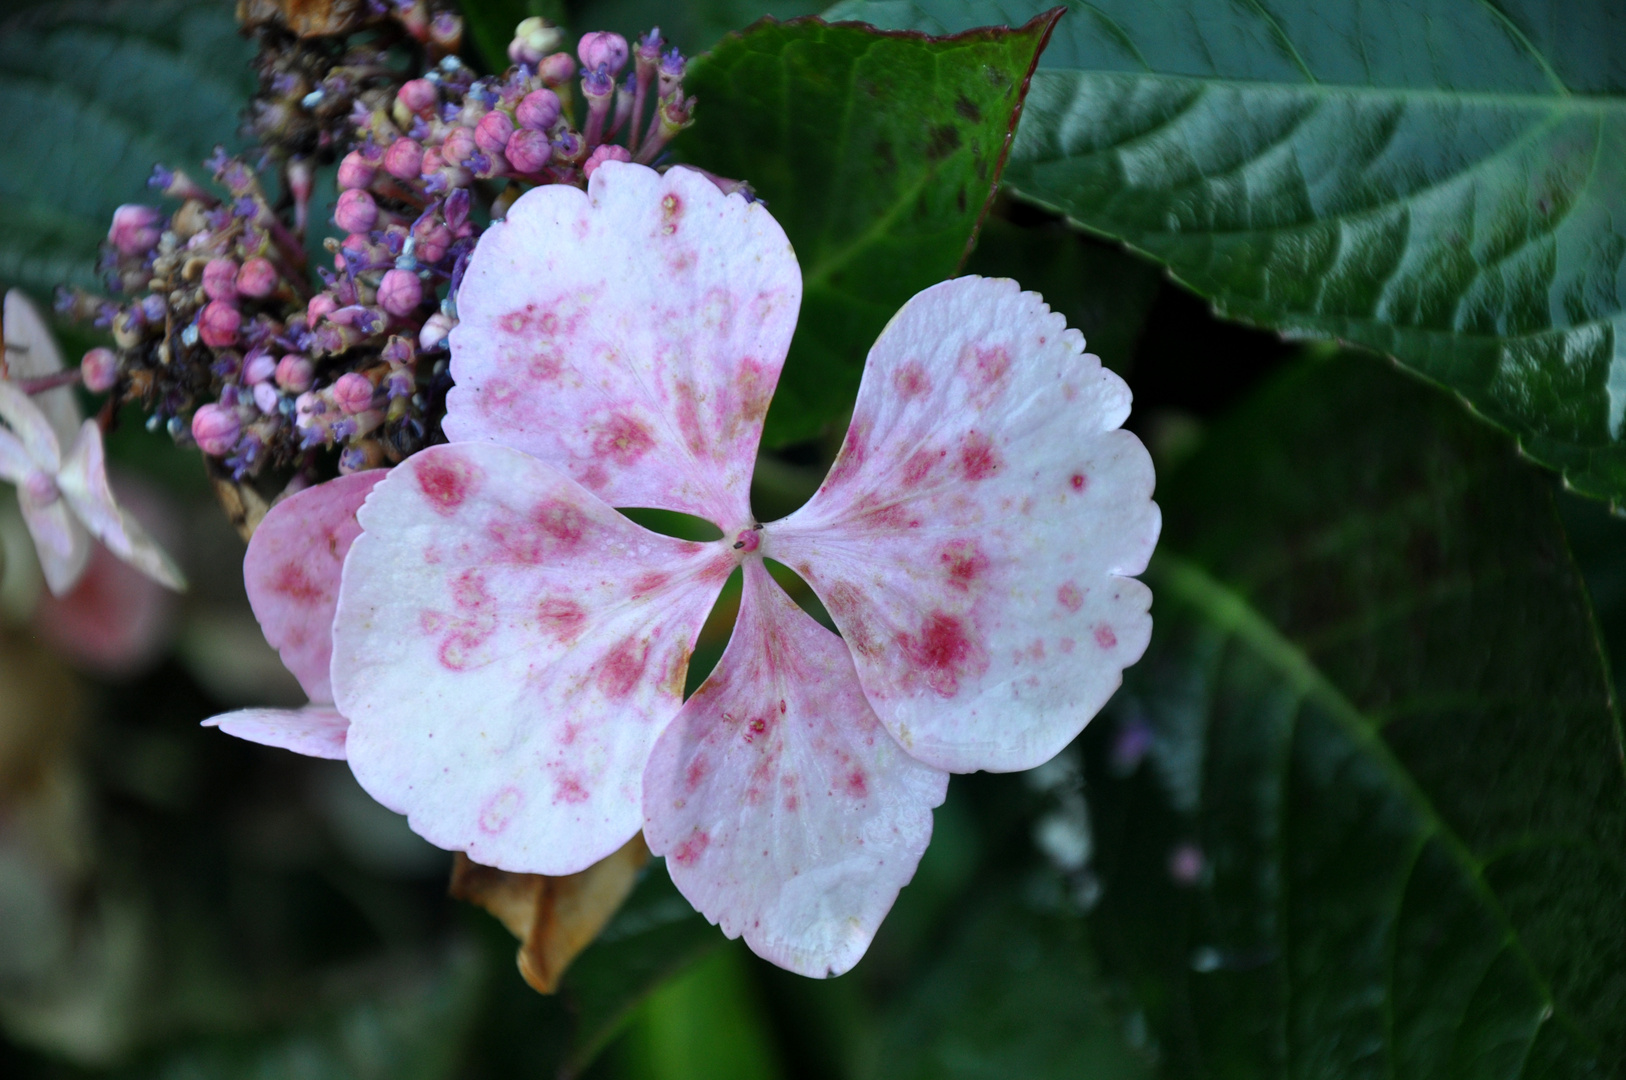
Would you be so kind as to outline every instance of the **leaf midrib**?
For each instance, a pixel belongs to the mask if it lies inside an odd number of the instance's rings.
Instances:
[[[1435,101],[1451,105],[1483,105],[1583,112],[1626,113],[1626,93],[1588,94],[1491,91],[1463,91],[1434,87],[1391,87],[1349,83],[1304,83],[1157,72],[1141,72],[1041,66],[1035,73],[1035,82],[1059,77],[1194,85],[1235,92],[1254,91],[1300,97],[1368,97],[1388,100],[1403,98],[1409,101]]]
[[[1241,595],[1194,562],[1163,549],[1154,558],[1146,575],[1156,589],[1166,591],[1196,609],[1212,624],[1244,642],[1304,700],[1314,700],[1377,762],[1398,793],[1412,806],[1430,836],[1437,838],[1492,918],[1502,927],[1504,943],[1513,949],[1552,1017],[1589,1046],[1597,1042],[1562,1008],[1493,890],[1483,878],[1484,865],[1436,810],[1427,795],[1378,734],[1379,728],[1318,669],[1312,660]]]

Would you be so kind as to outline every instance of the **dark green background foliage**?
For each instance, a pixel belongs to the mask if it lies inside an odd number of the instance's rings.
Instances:
[[[446,860],[363,797],[341,765],[262,750],[195,727],[226,704],[215,611],[242,604],[236,541],[199,532],[181,646],[155,672],[132,680],[80,679],[90,717],[61,762],[82,793],[86,855],[39,910],[0,795],[0,961],[17,927],[46,926],[63,958],[48,987],[0,966],[0,1076],[184,1079],[230,1077],[1044,1080],[1065,1077],[1606,1077],[1626,1074],[1626,776],[1613,683],[1626,669],[1626,525],[1604,506],[1626,494],[1624,299],[1626,15],[1604,0],[1391,0],[1307,5],[1198,0],[1072,2],[1042,56],[998,195],[988,198],[1041,28],[943,41],[787,20],[816,10],[792,0],[478,0],[467,7],[475,59],[500,70],[511,23],[533,12],[630,35],[655,23],[688,54],[698,119],[674,153],[755,188],[793,239],[808,291],[752,494],[764,519],[790,511],[817,486],[839,441],[867,348],[896,307],[919,288],[962,270],[1016,278],[1063,312],[1136,393],[1132,426],[1155,453],[1166,532],[1153,566],[1155,639],[1109,708],[1062,757],[1030,775],[956,777],[921,868],[853,974],[817,983],[763,965],[692,912],[657,863],[551,999],[523,987],[507,933],[484,913],[444,898]],[[0,285],[89,283],[113,206],[153,199],[143,184],[154,162],[195,167],[217,142],[237,146],[237,116],[253,86],[226,0],[18,5],[0,12],[0,99],[13,123],[0,147]],[[845,2],[830,15],[937,34],[1030,22],[1041,3]],[[131,418],[112,436],[113,456],[182,499],[202,500],[197,464]],[[190,512],[224,530],[218,510],[198,500]],[[0,667],[0,706],[20,690]]]

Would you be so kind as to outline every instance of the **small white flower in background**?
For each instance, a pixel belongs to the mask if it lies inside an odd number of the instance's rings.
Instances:
[[[165,586],[178,590],[185,587],[184,577],[171,559],[116,502],[108,484],[101,430],[94,420],[81,421],[69,386],[54,387],[32,397],[19,385],[25,380],[46,379],[63,371],[62,356],[36,308],[22,293],[9,291],[4,304],[5,377],[0,386],[0,479],[15,485],[22,514],[35,545],[48,587],[58,597],[70,591],[86,570],[92,536],[103,543],[116,556]]]

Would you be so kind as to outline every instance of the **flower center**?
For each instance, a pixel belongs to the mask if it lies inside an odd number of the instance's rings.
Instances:
[[[760,534],[762,526],[758,524],[747,529],[741,530],[736,536],[733,548],[743,554],[751,554],[759,548],[761,540]]]
[[[50,505],[60,499],[60,492],[52,477],[42,470],[36,469],[29,474],[24,481],[23,488],[28,498],[34,505],[42,507]]]

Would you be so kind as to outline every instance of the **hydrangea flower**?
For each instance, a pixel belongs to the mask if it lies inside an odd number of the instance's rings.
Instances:
[[[78,408],[62,378],[63,359],[41,316],[23,294],[13,291],[5,296],[4,323],[8,379],[0,381],[0,479],[16,485],[18,501],[50,591],[59,597],[70,591],[86,571],[92,537],[101,541],[113,554],[163,585],[179,590],[185,587],[184,577],[166,553],[115,500],[107,479],[101,429],[93,419],[80,422]],[[31,396],[23,379],[39,382],[38,397]]]
[[[480,240],[460,289],[445,430],[453,442],[418,452],[373,487],[361,509],[332,624],[331,695],[349,725],[344,751],[362,786],[432,842],[501,869],[561,876],[610,855],[641,828],[682,892],[709,918],[771,961],[809,976],[841,973],[857,962],[924,850],[951,771],[1030,769],[1064,748],[1108,698],[1150,638],[1149,591],[1139,581],[1160,529],[1149,456],[1122,425],[1131,396],[1056,313],[1009,280],[953,279],[918,294],[894,317],[870,352],[849,432],[826,481],[802,510],[765,526],[751,516],[749,485],[761,428],[797,320],[802,280],[789,242],[763,206],[721,192],[699,173],[605,161],[583,191],[558,185],[531,190]],[[744,570],[739,620],[717,669],[686,703],[681,693],[698,630],[734,567]],[[656,507],[707,517],[724,538],[697,544],[647,532],[613,507]],[[807,616],[767,574],[766,557],[795,569],[827,606],[841,637]]]

